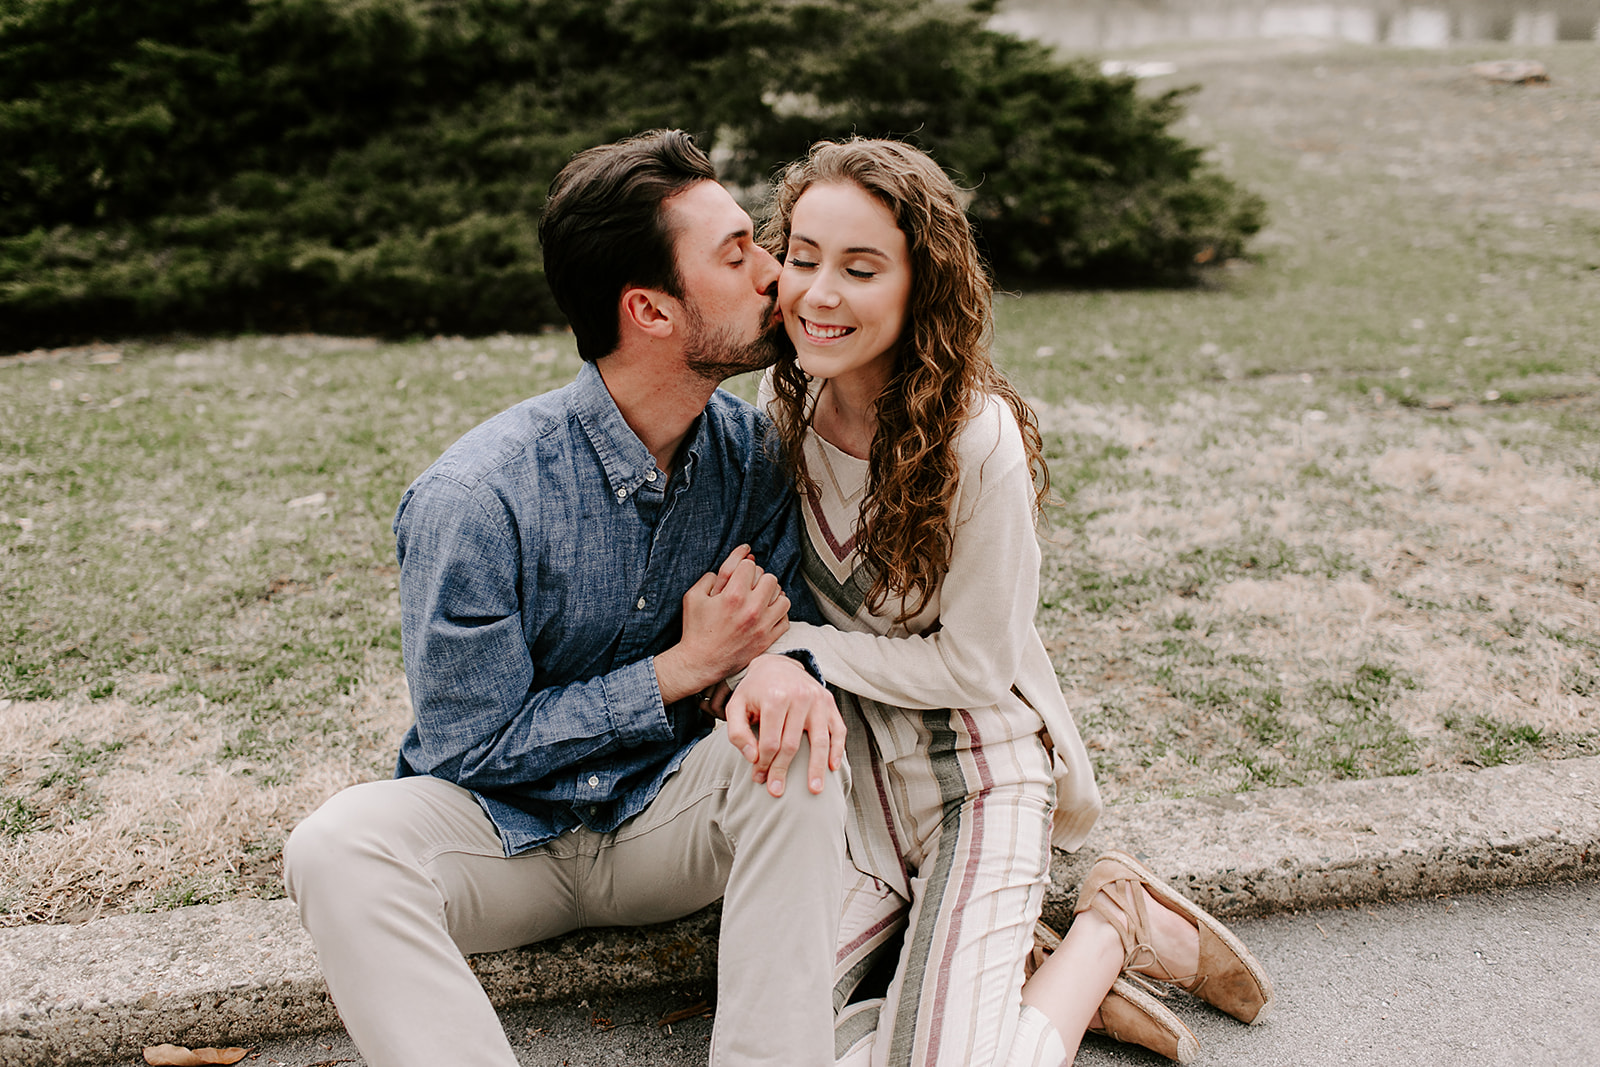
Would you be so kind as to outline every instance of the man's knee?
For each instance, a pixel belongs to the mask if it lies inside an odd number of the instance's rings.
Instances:
[[[334,872],[336,857],[347,853],[346,842],[347,825],[339,817],[342,793],[331,798],[297,825],[285,843],[283,851],[284,881],[290,900],[300,902],[304,894],[327,882]]]
[[[823,787],[820,793],[812,793],[808,780],[809,740],[803,739],[790,767],[783,794],[779,797],[772,797],[764,784],[754,783],[747,764],[742,775],[744,789],[748,790],[747,803],[770,810],[773,817],[787,824],[811,826],[837,835],[841,841],[845,822],[850,778],[847,766],[842,764],[838,770],[824,770],[822,777]]]
[[[294,829],[284,847],[283,859],[285,883],[290,899],[302,903],[305,895],[348,883],[357,868],[372,857],[374,843],[383,838],[382,823],[393,814],[391,800],[382,795],[390,781],[349,787],[331,797]]]

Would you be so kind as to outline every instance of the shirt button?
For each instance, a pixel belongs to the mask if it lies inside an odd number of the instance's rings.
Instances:
[[[646,608],[647,604],[647,600],[645,597],[641,596],[636,604],[636,609],[642,610]]]
[[[598,787],[599,783],[599,780],[597,776],[591,776],[588,780],[588,785],[592,788]]]
[[[598,808],[592,805],[587,808],[587,814],[592,818],[596,816]]]
[[[657,469],[651,469],[646,476],[646,480],[653,483],[657,477]]]
[[[624,487],[616,490],[616,498],[620,501],[625,500],[627,493],[627,489]]]

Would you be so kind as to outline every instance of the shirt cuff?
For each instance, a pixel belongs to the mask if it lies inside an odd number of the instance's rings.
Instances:
[[[653,661],[651,657],[628,665],[602,676],[602,686],[612,726],[620,743],[628,747],[636,747],[649,742],[672,740],[675,734],[662,701]]]

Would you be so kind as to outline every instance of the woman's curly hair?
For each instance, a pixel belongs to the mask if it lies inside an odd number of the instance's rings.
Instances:
[[[905,598],[896,621],[903,622],[921,612],[949,566],[953,528],[952,505],[960,474],[954,443],[963,422],[977,413],[989,393],[1004,400],[1018,420],[1041,506],[1050,482],[1035,415],[991,360],[992,288],[954,182],[921,150],[896,140],[854,138],[839,142],[820,142],[778,176],[771,215],[762,227],[761,244],[781,260],[785,254],[795,204],[810,185],[850,183],[884,203],[907,238],[913,278],[906,319],[890,378],[876,403],[877,428],[870,447],[868,480],[857,526],[858,550],[875,572],[867,604],[879,612],[891,594]],[[801,445],[814,413],[806,376],[789,350],[775,365],[773,414],[789,471],[802,492],[815,492]]]

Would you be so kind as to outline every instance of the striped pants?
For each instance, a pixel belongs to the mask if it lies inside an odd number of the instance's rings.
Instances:
[[[1020,1004],[1025,962],[1048,883],[1053,782],[1037,714],[1019,700],[975,711],[906,711],[835,691],[850,727],[853,785],[848,838],[854,868],[848,869],[835,975],[836,1063],[850,1067],[1058,1067],[1065,1057],[1060,1039],[1043,1014]],[[845,1003],[877,958],[903,932],[902,948],[886,997]]]

